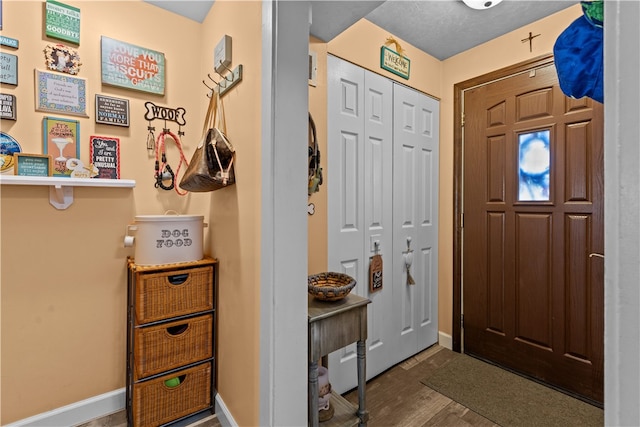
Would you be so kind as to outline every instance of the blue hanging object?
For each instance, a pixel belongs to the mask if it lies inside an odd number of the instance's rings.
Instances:
[[[603,103],[604,99],[603,88],[603,30],[602,26],[595,25],[583,14],[561,33],[554,46],[555,63],[561,89],[565,95],[575,98],[581,98],[586,96],[599,102]]]

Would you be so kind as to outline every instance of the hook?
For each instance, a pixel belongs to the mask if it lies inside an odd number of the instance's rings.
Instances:
[[[202,80],[202,82],[209,90],[213,91],[214,89],[206,84],[205,80]]]
[[[210,91],[206,94],[207,98],[211,98],[212,95],[214,91],[215,93],[215,88],[213,88],[207,85],[205,81],[206,80],[202,80],[202,82],[209,90]],[[211,79],[210,75],[208,75],[211,80],[217,85],[219,84],[212,79]]]
[[[209,73],[207,75],[209,79],[217,85],[219,85],[219,82],[217,82],[213,79]]]
[[[233,71],[228,68],[228,67],[224,65],[222,61],[220,61],[219,64],[221,66],[226,70],[230,72],[232,77],[230,81],[227,77],[228,76],[224,76],[217,71],[217,69],[216,68],[216,73],[227,81],[231,83],[233,82]]]

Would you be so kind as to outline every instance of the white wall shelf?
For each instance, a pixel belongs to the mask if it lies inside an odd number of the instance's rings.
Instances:
[[[7,185],[49,186],[50,200],[51,205],[58,209],[63,210],[68,208],[73,202],[73,188],[78,186],[89,187],[135,188],[135,180],[111,179],[64,178],[6,175],[0,175],[0,185]]]

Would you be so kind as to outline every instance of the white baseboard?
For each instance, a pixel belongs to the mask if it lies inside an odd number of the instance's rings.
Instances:
[[[125,388],[123,388],[87,399],[24,419],[15,422],[7,425],[4,427],[66,427],[78,425],[119,411],[125,409]]]
[[[216,410],[216,414],[222,426],[223,427],[238,427],[237,423],[223,401],[219,394],[216,394],[215,401],[216,399],[216,407],[220,411]]]
[[[452,350],[452,336],[439,331],[438,335],[439,335],[438,341],[439,345],[446,348],[450,350]]]
[[[125,409],[125,388],[123,388],[71,404],[5,425],[5,427],[63,427],[76,426],[98,418],[104,417],[114,413]],[[215,397],[216,405],[216,414],[223,427],[236,427],[238,426],[222,399],[217,393]]]

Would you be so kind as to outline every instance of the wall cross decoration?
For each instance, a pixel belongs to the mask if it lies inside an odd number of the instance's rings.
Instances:
[[[539,36],[542,34],[532,35],[532,32],[529,32],[529,36],[528,37],[521,40],[523,43],[529,40],[530,52],[532,52],[532,42],[534,38]]]

